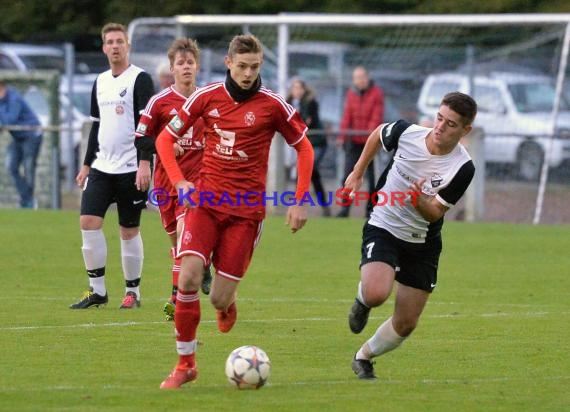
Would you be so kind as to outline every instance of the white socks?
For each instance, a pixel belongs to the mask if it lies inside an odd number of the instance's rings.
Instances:
[[[105,296],[106,292],[104,272],[106,264],[107,254],[107,247],[105,237],[101,229],[96,230],[81,230],[83,243],[82,248],[82,252],[86,269],[88,273],[90,286],[93,290],[93,292],[101,296]]]
[[[121,246],[122,266],[125,279],[127,285],[126,290],[127,292],[131,291],[137,293],[137,299],[140,299],[140,291],[139,284],[142,271],[144,255],[143,252],[143,244],[141,236],[139,232],[134,238],[127,240],[121,239]]]
[[[367,306],[363,296],[362,287],[362,282],[359,282],[357,292],[357,299],[364,305],[368,307],[368,304]]]
[[[107,257],[107,244],[102,229],[96,230],[81,230],[83,242],[82,248],[82,252],[86,269],[89,277],[89,283],[94,293],[104,297],[107,293],[105,283],[105,269]],[[143,260],[143,245],[140,233],[130,240],[125,240],[121,239],[121,248],[122,264],[125,280],[127,285],[126,292],[131,291],[137,293],[137,299],[140,299],[140,294],[139,283],[142,272]]]
[[[181,355],[192,355],[196,350],[197,342],[195,338],[194,340],[193,340],[189,342],[176,341],[177,354]]]
[[[377,330],[373,336],[360,348],[356,355],[356,359],[370,359],[388,352],[398,347],[406,338],[399,335],[397,333],[394,329],[392,323],[392,317],[391,317],[383,323]]]

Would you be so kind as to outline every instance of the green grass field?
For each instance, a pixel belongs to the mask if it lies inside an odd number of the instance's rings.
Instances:
[[[202,299],[202,323],[198,332],[200,378],[180,391],[159,391],[158,386],[176,362],[172,323],[164,322],[161,308],[170,291],[168,243],[155,212],[144,213],[145,265],[142,286],[142,308],[131,311],[118,311],[123,289],[115,212],[109,214],[105,228],[109,249],[107,280],[110,302],[106,308],[75,312],[67,308],[86,289],[77,212],[25,211],[0,210],[0,411],[8,411],[348,411],[570,411],[570,226],[447,223],[444,230],[444,251],[441,259],[438,285],[414,334],[397,350],[377,359],[376,369],[380,379],[372,383],[357,380],[350,369],[351,358],[360,345],[391,312],[393,300],[372,312],[370,323],[361,335],[350,334],[346,319],[357,285],[361,220],[314,219],[299,233],[291,236],[281,217],[269,218],[249,271],[239,288],[237,325],[227,336],[217,332],[213,309],[207,299]],[[224,362],[232,348],[252,343],[265,349],[273,362],[269,385],[257,391],[240,391],[229,386],[224,375]]]

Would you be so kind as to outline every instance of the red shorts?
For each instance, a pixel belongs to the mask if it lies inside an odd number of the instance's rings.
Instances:
[[[178,219],[182,218],[185,214],[187,209],[182,205],[178,205],[178,196],[170,195],[163,206],[162,201],[161,195],[157,195],[157,202],[159,205],[159,211],[162,223],[165,230],[169,235],[176,233],[177,223]]]
[[[188,255],[196,255],[203,259],[205,266],[212,263],[216,269],[217,274],[231,280],[238,281],[244,276],[251,260],[254,249],[258,243],[261,235],[263,221],[250,219],[218,212],[204,207],[188,208],[184,220],[184,224],[181,237],[178,246],[177,257]]]

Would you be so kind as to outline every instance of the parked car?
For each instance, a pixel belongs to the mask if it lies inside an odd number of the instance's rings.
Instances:
[[[309,82],[327,77],[335,79],[340,83],[342,83],[346,62],[345,62],[347,53],[352,49],[351,45],[345,43],[324,41],[305,41],[303,42],[292,42],[288,44],[289,68],[289,72],[290,76],[299,76]]]
[[[492,71],[487,73],[476,73],[473,80],[474,90],[473,94],[479,108],[475,124],[485,131],[485,159],[487,163],[512,166],[522,180],[537,180],[540,174],[545,153],[550,140],[551,120],[555,91],[553,80],[545,75],[513,72]],[[429,75],[425,80],[418,99],[418,108],[422,116],[434,118],[443,95],[451,91],[467,92],[469,87],[469,77],[464,73],[452,72]],[[570,160],[570,105],[566,96],[562,96],[559,114],[557,120],[549,166],[557,167]]]
[[[12,43],[0,43],[0,69],[24,71],[33,70],[56,70],[63,73],[65,67],[65,59],[63,49],[52,46]]]
[[[91,94],[94,83],[98,75],[96,74],[91,74],[87,75],[75,75],[72,80],[73,81],[72,90],[73,95],[72,100],[74,107],[82,114],[87,117],[90,117],[91,98]],[[62,95],[62,103],[65,103],[65,99],[69,97],[69,88],[66,77],[62,77],[60,84],[60,95]]]

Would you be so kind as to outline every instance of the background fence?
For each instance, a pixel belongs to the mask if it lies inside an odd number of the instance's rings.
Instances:
[[[291,14],[284,13],[271,16],[178,16],[168,19],[136,19],[130,26],[135,61],[139,50],[148,57],[150,50],[164,50],[174,36],[183,35],[196,38],[205,51],[202,78],[212,81],[225,77],[223,58],[230,39],[237,33],[251,32],[261,39],[265,47],[265,60],[261,75],[266,85],[285,95],[291,77],[300,76],[316,90],[331,144],[339,132],[338,126],[342,113],[344,92],[350,86],[351,70],[358,65],[366,66],[375,82],[383,88],[386,99],[385,121],[401,119],[430,123],[445,92],[459,90],[473,94],[480,108],[476,124],[484,133],[483,159],[474,159],[485,176],[479,202],[484,210],[470,211],[471,216],[479,215],[486,220],[557,223],[570,221],[567,203],[570,199],[570,86],[566,79],[569,14],[517,15],[434,15],[415,16]],[[277,190],[284,185],[282,144],[274,144],[269,181]],[[333,177],[337,185],[342,175],[342,152],[332,144],[324,165],[324,175]]]
[[[566,54],[570,15],[482,15],[412,16],[281,14],[269,16],[185,16],[135,19],[129,26],[132,62],[141,66],[154,75],[159,64],[166,60],[166,48],[175,37],[183,35],[196,38],[202,49],[202,70],[198,79],[202,83],[223,79],[225,75],[223,60],[229,40],[237,33],[252,32],[262,40],[266,52],[261,76],[266,86],[285,94],[292,76],[300,76],[316,91],[329,142],[329,149],[322,167],[330,191],[339,187],[342,176],[342,149],[335,146],[345,93],[351,82],[351,71],[357,65],[365,65],[374,80],[384,91],[386,100],[385,122],[403,118],[411,121],[430,123],[443,93],[457,89],[474,94],[480,108],[476,124],[483,136],[482,156],[477,157],[473,147],[469,147],[483,176],[481,187],[473,189],[479,197],[470,203],[480,205],[466,215],[493,221],[533,222],[539,210],[540,221],[547,223],[570,223],[570,143],[570,88]],[[67,194],[71,184],[55,184],[54,147],[59,145],[58,133],[49,131],[44,141],[38,174],[38,196],[41,207],[59,207],[60,187]],[[283,144],[273,146],[269,181],[273,191],[286,186]],[[16,198],[6,171],[3,167],[0,173],[0,206],[12,206]],[[55,93],[46,79],[19,74],[13,80],[23,88],[38,87],[47,94]],[[10,137],[4,132],[0,145],[1,155]],[[59,125],[58,117],[52,117],[49,124]],[[388,159],[385,155],[378,164],[385,164]],[[545,160],[550,146],[552,150],[549,160]],[[54,116],[60,111],[52,108]],[[538,202],[541,191],[544,199]]]
[[[36,170],[35,196],[39,208],[60,208],[61,202],[60,155],[59,127],[60,122],[59,107],[59,73],[51,71],[19,72],[0,71],[0,79],[4,80],[6,84],[17,89],[27,101],[42,99],[47,109],[44,116],[39,116],[43,127],[43,140]],[[4,124],[0,133],[0,159],[2,159],[2,167],[0,171],[0,207],[17,207],[19,203],[19,197],[5,163],[6,149],[12,140],[12,137]]]

